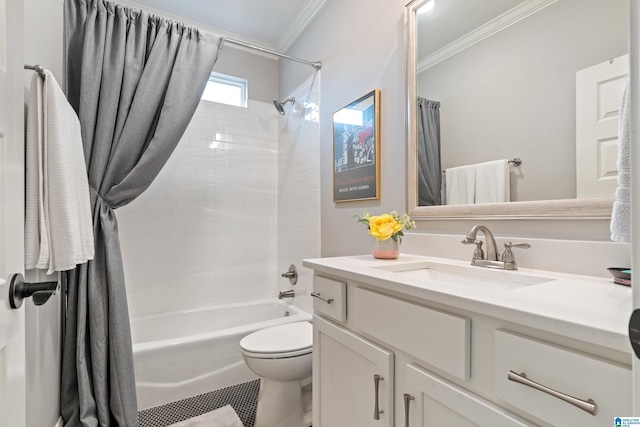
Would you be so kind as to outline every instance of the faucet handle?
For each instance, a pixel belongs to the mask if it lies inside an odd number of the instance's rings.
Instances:
[[[474,244],[477,246],[476,247],[473,254],[473,260],[478,259],[485,259],[484,252],[482,248],[483,243],[482,240],[477,239],[473,240],[468,238],[463,239],[460,243],[467,244]]]
[[[523,248],[527,249],[532,247],[531,246],[529,243],[523,243],[513,244],[513,243],[509,241],[510,242],[505,242],[504,246],[508,249],[513,247],[514,248]]]
[[[527,249],[532,246],[528,243],[522,243],[514,244],[510,241],[504,243],[505,250],[502,256],[502,262],[505,263],[505,269],[509,269],[513,270],[517,269],[514,256],[511,248],[520,248]]]

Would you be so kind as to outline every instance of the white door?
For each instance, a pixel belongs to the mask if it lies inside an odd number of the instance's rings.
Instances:
[[[24,163],[24,130],[23,93],[24,89],[23,52],[23,0],[0,0],[0,426],[22,427],[26,426],[25,385],[25,307],[15,311],[10,308],[8,300],[8,279],[12,273],[24,273],[23,249]]]
[[[534,425],[505,410],[413,364],[408,364],[406,368],[407,393],[403,394],[405,414],[404,424],[413,427],[451,426],[462,427],[532,427]]]
[[[618,122],[619,110],[624,89],[629,73],[629,54],[576,72],[576,164],[577,198],[603,197],[614,198],[617,185]]]
[[[394,426],[393,402],[394,378],[393,353],[351,332],[314,315],[313,325],[314,331],[313,368],[313,427],[390,427]],[[379,378],[376,391],[376,374]]]

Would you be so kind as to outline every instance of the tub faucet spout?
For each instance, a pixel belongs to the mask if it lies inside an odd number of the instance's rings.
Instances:
[[[292,298],[295,296],[294,291],[295,290],[289,290],[285,291],[280,291],[279,294],[278,298],[280,299],[287,298]]]

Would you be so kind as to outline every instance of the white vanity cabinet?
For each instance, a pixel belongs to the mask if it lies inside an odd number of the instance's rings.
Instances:
[[[495,362],[494,367],[495,385],[494,389],[497,397],[545,421],[551,425],[575,425],[596,427],[610,425],[615,417],[627,416],[631,415],[631,401],[632,379],[630,367],[567,348],[557,344],[541,341],[506,330],[498,329],[495,333]]]
[[[318,309],[314,318],[314,426],[337,427],[382,426],[432,426],[453,425],[462,427],[478,425],[496,427],[532,426],[514,415],[451,383],[424,368],[408,361],[417,359],[463,381],[470,378],[470,319],[375,291],[361,285],[351,286],[347,295],[338,284],[343,283],[345,292],[349,284],[345,281],[316,276],[323,295],[327,295],[327,283],[336,283],[331,303],[317,302]],[[329,307],[341,301],[346,304],[346,310],[333,311]],[[400,369],[406,379],[402,385],[393,380]],[[394,407],[398,410],[398,402],[404,403],[406,393],[411,400],[394,415]],[[349,321],[340,324],[343,313]]]
[[[513,427],[534,426],[611,426],[615,417],[631,416],[631,353],[614,348],[559,335],[557,331],[533,326],[525,313],[515,313],[508,319],[500,317],[501,311],[491,307],[491,313],[474,311],[463,305],[447,304],[434,294],[392,283],[336,270],[320,268],[315,271],[314,290],[325,299],[314,299],[314,360],[313,383],[314,427],[394,426],[398,427],[457,426]],[[510,371],[536,382],[539,388],[510,375]]]
[[[387,427],[394,426],[393,410],[394,358],[393,353],[341,327],[315,316],[313,320],[314,327],[313,382],[313,426],[354,427],[382,426]]]
[[[437,376],[422,368],[413,364],[406,364],[406,391],[402,396],[404,408],[404,419],[401,425],[413,427],[449,426],[464,427],[480,426],[503,427],[517,427],[532,426],[534,425],[462,388]]]

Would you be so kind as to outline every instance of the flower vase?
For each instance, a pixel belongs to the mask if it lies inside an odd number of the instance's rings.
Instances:
[[[393,238],[389,238],[384,240],[375,239],[372,253],[374,258],[383,259],[394,259],[398,258],[400,252],[399,247],[399,242]]]

